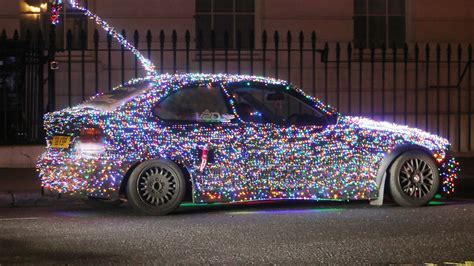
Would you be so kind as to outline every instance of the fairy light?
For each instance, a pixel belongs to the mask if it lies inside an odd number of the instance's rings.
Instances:
[[[247,86],[257,83],[267,86],[276,86],[285,90],[294,88],[284,81],[253,76],[227,75],[186,74],[176,75],[165,74],[160,76],[130,80],[127,85],[145,86],[143,93],[113,111],[99,111],[83,105],[48,114],[44,117],[48,143],[55,134],[72,136],[72,148],[65,150],[48,147],[38,162],[37,167],[44,187],[63,193],[74,193],[100,197],[116,197],[124,175],[135,162],[159,158],[170,159],[186,166],[192,177],[195,202],[227,201],[231,202],[276,199],[329,199],[336,200],[377,198],[378,188],[375,179],[384,157],[400,145],[413,144],[423,146],[431,152],[439,165],[442,186],[441,191],[446,194],[453,193],[459,167],[456,161],[445,154],[451,144],[445,139],[421,130],[385,122],[378,122],[365,118],[340,115],[338,123],[327,127],[311,126],[300,127],[236,122],[223,123],[212,127],[202,127],[197,124],[165,126],[152,118],[151,110],[154,105],[172,92],[189,85],[204,86],[220,86],[231,104],[231,113],[238,117],[231,94],[225,89],[229,83]],[[83,156],[77,147],[79,129],[91,125],[99,126],[105,134],[106,150],[95,158]],[[196,151],[208,145],[214,152],[214,160],[204,167]],[[306,96],[318,108],[328,115],[336,112],[310,96]]]
[[[59,20],[60,14],[63,8],[63,1],[61,0],[50,0],[51,10],[51,19],[50,17],[51,22],[53,25],[57,25],[59,22]]]
[[[68,0],[71,7],[81,11],[91,20],[101,27],[110,35],[119,42],[120,45],[125,49],[130,51],[134,54],[145,70],[150,77],[157,76],[156,68],[154,64],[148,59],[144,57],[142,53],[133,45],[129,42],[126,39],[123,35],[116,31],[114,27],[111,26],[105,21],[100,17],[81,5],[75,0]],[[60,12],[62,8],[62,0],[51,0],[51,7],[52,5],[51,14],[51,22],[55,25],[59,23],[59,18]]]

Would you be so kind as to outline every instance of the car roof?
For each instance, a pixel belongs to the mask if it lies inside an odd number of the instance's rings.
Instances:
[[[148,92],[152,92],[162,96],[167,96],[171,91],[176,91],[187,85],[193,85],[201,83],[205,84],[212,83],[219,83],[224,84],[244,82],[257,83],[268,85],[276,85],[276,88],[287,89],[291,86],[293,89],[298,91],[304,95],[304,92],[286,81],[278,79],[258,76],[226,74],[214,74],[192,73],[185,73],[183,74],[165,74],[142,78],[133,79],[115,89],[127,87],[133,87],[138,89],[140,94]],[[126,101],[123,101],[118,104],[110,105],[102,108],[98,108],[98,106],[91,106],[93,98],[77,107],[90,107],[97,108],[105,111],[114,109]],[[330,106],[324,104],[318,100],[308,95],[305,97],[312,99],[320,109],[328,113],[332,113],[336,111]]]
[[[164,74],[156,76],[136,79],[131,80],[123,86],[137,86],[144,83],[154,83],[152,87],[160,87],[160,85],[178,84],[182,85],[199,83],[207,83],[211,82],[216,83],[226,83],[249,82],[255,82],[276,85],[286,86],[291,85],[286,81],[272,78],[257,76],[244,75],[222,74],[214,74],[192,73],[185,73],[181,74]]]

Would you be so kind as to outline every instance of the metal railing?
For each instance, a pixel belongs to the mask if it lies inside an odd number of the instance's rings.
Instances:
[[[225,32],[221,43],[216,44],[216,33],[212,32],[207,37],[200,31],[194,36],[188,31],[179,34],[174,30],[167,34],[162,30],[156,37],[150,30],[143,36],[136,30],[128,39],[156,64],[158,72],[202,72],[215,73],[219,72],[268,76],[288,80],[346,114],[365,116],[421,128],[446,137],[452,141],[454,150],[464,152],[472,151],[473,143],[472,120],[472,46],[468,44],[406,44],[400,47],[394,44],[377,48],[372,43],[368,48],[352,43],[320,42],[315,32],[281,33],[277,31],[271,33],[264,31],[258,37],[253,33],[244,37],[237,31],[235,45],[229,43],[229,34]],[[38,98],[47,100],[47,111],[74,105],[94,94],[112,89],[116,85],[145,74],[136,58],[113,41],[112,37],[95,31],[88,37],[85,31],[75,37],[70,31],[66,35],[66,49],[58,49],[53,41],[48,42],[48,61],[60,61],[61,70],[49,70],[47,96]],[[243,38],[248,38],[249,47],[242,50],[241,45]],[[79,38],[80,50],[73,50],[72,43]],[[56,38],[54,29],[49,36],[49,40]],[[127,31],[122,31],[123,36],[130,36]]]

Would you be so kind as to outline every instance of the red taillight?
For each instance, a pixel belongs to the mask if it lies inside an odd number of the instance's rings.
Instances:
[[[102,129],[94,127],[87,127],[80,130],[80,139],[81,143],[93,143],[102,142],[104,138],[104,134],[102,130]]]

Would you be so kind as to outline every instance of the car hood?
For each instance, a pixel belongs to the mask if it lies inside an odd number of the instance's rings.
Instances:
[[[340,116],[337,124],[347,128],[351,128],[357,131],[359,137],[362,137],[362,141],[365,141],[377,144],[386,151],[391,150],[397,146],[406,145],[415,145],[423,147],[441,157],[440,159],[444,158],[450,146],[450,144],[448,140],[444,138],[416,128],[409,127],[404,125],[400,125],[388,122],[378,121],[362,117],[348,116]]]

